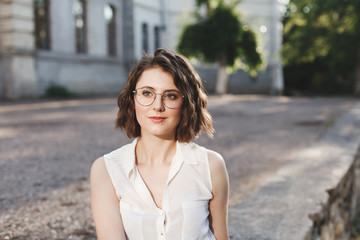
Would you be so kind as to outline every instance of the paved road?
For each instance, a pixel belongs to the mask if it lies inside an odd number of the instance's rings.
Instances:
[[[0,238],[5,236],[27,234],[38,231],[42,226],[52,232],[49,236],[43,233],[48,239],[60,237],[58,231],[64,231],[64,218],[70,224],[79,226],[71,234],[78,233],[79,239],[91,239],[84,232],[79,235],[79,229],[86,227],[91,236],[91,222],[88,205],[88,177],[90,166],[94,159],[130,141],[122,133],[114,130],[114,121],[117,109],[115,98],[23,103],[0,103]],[[321,135],[323,131],[356,102],[353,98],[299,98],[248,96],[230,96],[210,97],[209,108],[214,119],[216,132],[214,140],[201,136],[197,142],[222,154],[226,161],[231,183],[230,202],[232,206],[238,203],[244,196],[278,169],[300,150],[309,145]],[[46,216],[60,215],[70,211],[75,215],[61,218],[46,220]],[[21,234],[15,232],[22,230]]]

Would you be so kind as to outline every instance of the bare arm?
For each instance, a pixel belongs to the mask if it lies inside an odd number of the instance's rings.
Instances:
[[[98,238],[98,240],[126,240],[122,221],[119,208],[119,201],[116,195],[115,190],[113,186],[105,165],[104,159],[101,157],[94,162],[91,169],[90,178],[91,204],[92,212]]]
[[[224,160],[218,153],[208,150],[208,157],[210,166],[212,182],[213,187],[212,191],[213,195],[213,198],[210,202],[210,207],[209,205],[210,213],[210,225],[214,235],[217,240],[229,240],[228,231],[228,209],[229,187],[229,179]]]

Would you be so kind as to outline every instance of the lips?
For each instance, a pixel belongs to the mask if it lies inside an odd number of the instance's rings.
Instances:
[[[165,121],[166,118],[164,117],[149,117],[150,120],[155,123],[163,123],[161,122]]]

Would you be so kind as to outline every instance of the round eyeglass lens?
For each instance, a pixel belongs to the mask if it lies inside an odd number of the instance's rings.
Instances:
[[[136,100],[137,100],[139,104],[146,106],[150,105],[154,102],[156,94],[155,93],[153,90],[145,88],[141,88],[136,90]]]
[[[179,92],[172,90],[170,91],[166,91],[162,96],[165,106],[167,106],[169,108],[179,108],[181,105],[183,100],[181,94]]]

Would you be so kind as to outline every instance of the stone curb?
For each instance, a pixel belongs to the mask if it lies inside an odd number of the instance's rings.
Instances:
[[[248,239],[266,240],[273,239],[303,239],[311,228],[312,222],[307,215],[321,211],[322,205],[326,203],[328,198],[327,190],[335,187],[348,170],[354,159],[357,149],[360,144],[360,103],[357,103],[354,107],[347,112],[315,142],[310,146],[298,153],[296,157],[286,165],[279,169],[276,174],[265,181],[262,185],[258,187],[243,200],[229,210],[229,229],[231,240]]]

